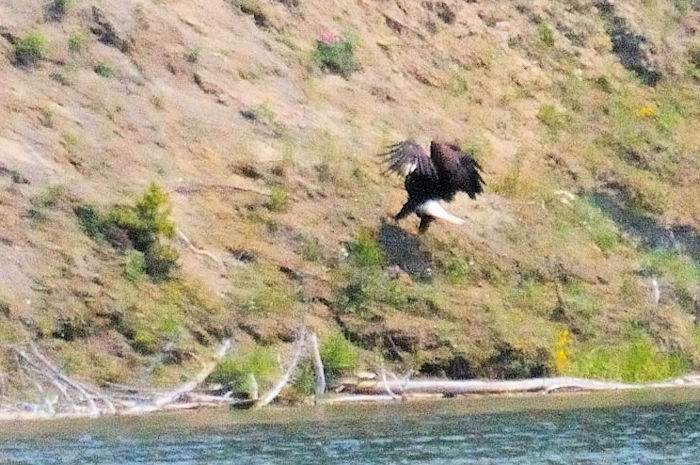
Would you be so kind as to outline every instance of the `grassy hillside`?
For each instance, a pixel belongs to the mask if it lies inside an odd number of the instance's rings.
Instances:
[[[692,0],[583,1],[335,1],[299,0],[153,1],[53,0],[41,3],[0,3],[0,219],[0,340],[21,344],[33,341],[69,374],[98,383],[174,384],[198,368],[220,337],[235,335],[235,354],[215,372],[215,381],[243,383],[251,371],[264,381],[274,378],[278,363],[301,320],[319,333],[325,360],[334,375],[363,366],[373,368],[382,360],[426,374],[456,377],[517,377],[559,373],[637,381],[665,378],[700,367],[700,10]],[[438,223],[418,238],[416,217],[396,225],[390,219],[406,198],[401,180],[383,175],[377,154],[386,145],[410,137],[425,145],[433,138],[455,141],[482,163],[488,192],[476,202],[460,196],[449,209],[469,221],[462,227]],[[0,370],[10,373],[16,368],[11,357],[0,350]],[[308,383],[303,372],[295,386],[302,393]]]

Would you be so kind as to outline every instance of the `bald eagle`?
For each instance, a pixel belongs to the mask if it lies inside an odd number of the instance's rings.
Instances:
[[[451,201],[458,191],[463,191],[472,199],[483,192],[484,182],[480,174],[481,168],[477,161],[463,152],[457,145],[432,141],[430,145],[430,156],[422,147],[412,140],[407,140],[388,146],[381,155],[385,156],[389,171],[405,176],[405,186],[409,198],[395,217],[397,221],[415,212],[421,219],[418,233],[424,233],[435,219],[441,219],[454,224],[464,224],[463,220],[445,211],[438,200]]]

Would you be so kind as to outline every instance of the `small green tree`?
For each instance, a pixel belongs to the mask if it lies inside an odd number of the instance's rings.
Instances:
[[[96,239],[106,239],[113,247],[125,251],[134,249],[143,255],[138,259],[138,263],[132,260],[127,261],[126,276],[134,277],[136,268],[143,268],[147,274],[156,280],[168,279],[172,271],[177,265],[179,254],[175,249],[160,242],[160,237],[171,238],[175,235],[175,224],[170,218],[169,197],[153,182],[144,194],[132,205],[113,205],[106,214],[100,214],[95,207],[88,205],[76,207],[75,211],[79,224],[87,234]]]

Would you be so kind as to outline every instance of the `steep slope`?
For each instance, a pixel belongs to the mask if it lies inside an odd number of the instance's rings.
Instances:
[[[448,376],[520,377],[556,372],[636,380],[661,378],[698,367],[700,357],[698,319],[700,188],[700,64],[699,13],[693,2],[631,1],[627,2],[315,1],[233,0],[229,1],[113,2],[79,0],[32,5],[0,2],[0,62],[4,85],[0,97],[0,333],[3,340],[39,343],[68,373],[102,382],[171,384],[187,374],[221,335],[236,333],[241,353],[261,353],[291,340],[302,315],[338,353],[359,350],[370,366],[379,355],[408,369]],[[419,239],[414,219],[397,226],[388,221],[405,200],[400,180],[384,177],[376,155],[385,144],[411,137],[424,144],[432,137],[456,141],[483,164],[489,192],[475,203],[460,197],[450,211],[469,220],[465,228],[439,224]],[[87,233],[81,205],[108,217],[112,204],[134,205],[153,181],[169,194],[174,225],[198,247],[220,257],[221,263],[195,252],[176,236],[162,239],[180,252],[179,268],[170,279],[152,279],[131,246],[116,247],[113,236]],[[6,355],[0,366],[13,371],[13,361]],[[356,365],[352,356],[337,371]]]

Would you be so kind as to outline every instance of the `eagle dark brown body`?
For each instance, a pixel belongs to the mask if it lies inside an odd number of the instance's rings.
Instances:
[[[472,157],[464,153],[456,145],[432,141],[430,147],[430,155],[420,146],[411,139],[389,146],[384,154],[387,158],[388,170],[405,176],[405,187],[408,193],[408,199],[400,211],[395,217],[397,221],[415,212],[421,219],[419,232],[424,233],[433,220],[442,219],[460,225],[462,220],[446,212],[438,202],[439,200],[452,201],[458,191],[466,192],[472,199],[483,192],[484,182],[480,173],[481,167]]]

